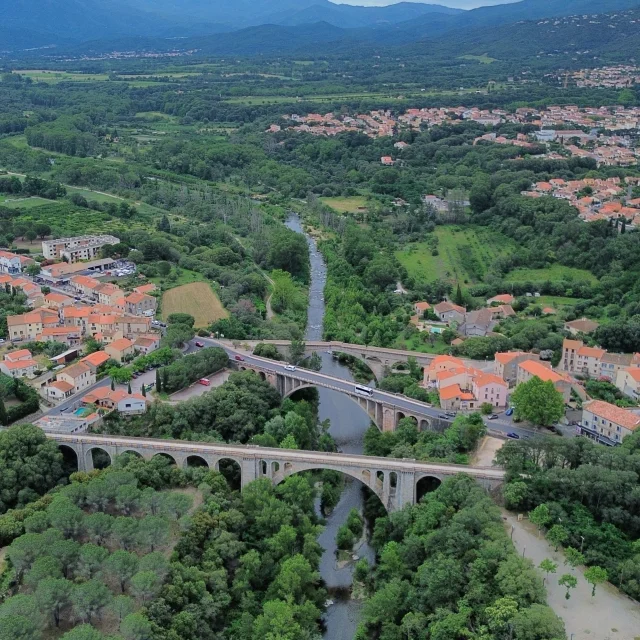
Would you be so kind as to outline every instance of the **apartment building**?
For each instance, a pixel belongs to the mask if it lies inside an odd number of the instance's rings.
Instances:
[[[640,367],[635,366],[631,367],[627,367],[619,371],[617,374],[615,382],[616,387],[626,395],[636,402],[640,401]]]
[[[553,371],[549,363],[537,362],[528,360],[519,364],[517,368],[517,376],[516,385],[524,384],[534,377],[538,377],[543,381],[551,381],[558,392],[563,396],[565,403],[569,402],[571,395],[571,381],[563,376]]]
[[[0,250],[0,273],[10,274],[11,275],[21,273],[29,264],[34,264],[34,260],[23,255],[19,255],[8,251]]]
[[[0,364],[0,371],[6,375],[14,378],[31,377],[39,367],[38,363],[34,360],[30,351],[26,349],[12,352],[5,355],[3,360]]]
[[[82,362],[79,362],[61,371],[57,375],[57,381],[65,382],[71,385],[73,389],[72,393],[76,393],[90,386],[96,382],[96,377],[87,364]]]
[[[28,312],[24,314],[11,316],[7,317],[8,332],[9,338],[13,341],[28,340],[32,341],[47,328],[59,326],[59,318],[57,312],[43,308]]]
[[[77,237],[56,239],[42,242],[42,246],[43,256],[47,259],[65,259],[68,263],[72,264],[77,262],[91,260],[97,257],[102,247],[106,245],[115,245],[120,243],[120,239],[116,237],[108,235],[102,235],[100,236],[83,236]]]
[[[146,315],[154,315],[157,307],[157,301],[155,297],[137,292],[133,292],[124,299],[126,313],[139,316]]]
[[[504,352],[495,354],[494,370],[494,374],[507,382],[510,387],[514,387],[517,380],[517,368],[520,363],[530,360],[536,362],[540,362],[540,355],[519,351],[517,352]]]
[[[135,351],[134,344],[132,341],[126,338],[122,338],[113,341],[112,343],[107,345],[104,349],[108,356],[120,363],[124,362],[128,357],[133,356]]]
[[[624,409],[600,400],[592,400],[584,403],[582,420],[579,428],[582,435],[602,444],[613,446],[621,443],[624,438],[634,432],[640,424],[640,410],[634,410]]]

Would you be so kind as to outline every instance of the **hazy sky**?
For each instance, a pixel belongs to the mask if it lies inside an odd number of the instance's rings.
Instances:
[[[519,0],[407,0],[434,4],[438,4],[450,7],[465,9],[471,9],[476,7],[503,4],[517,1]],[[331,0],[339,4],[345,4],[365,6],[383,6],[396,3],[403,0]]]

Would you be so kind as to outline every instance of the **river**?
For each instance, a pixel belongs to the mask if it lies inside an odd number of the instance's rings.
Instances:
[[[353,640],[360,617],[361,602],[349,598],[353,574],[353,564],[338,568],[336,558],[336,537],[338,529],[346,520],[351,508],[363,509],[362,485],[356,481],[348,481],[338,504],[326,521],[325,529],[318,539],[324,550],[320,563],[320,573],[328,588],[334,603],[327,608],[323,618],[326,626],[324,637],[328,640]],[[348,453],[363,454],[364,435],[370,424],[369,416],[351,400],[342,394],[326,389],[319,389],[319,420],[330,419],[330,433],[341,450]],[[323,320],[325,311],[324,292],[327,276],[327,269],[322,255],[318,250],[315,240],[304,232],[299,216],[291,215],[285,225],[292,230],[305,235],[309,246],[311,270],[307,326],[305,340],[316,341],[323,339]],[[353,377],[348,368],[333,360],[330,354],[321,352],[323,373],[353,381]],[[376,555],[368,543],[364,542],[355,548],[354,553],[369,560],[372,565]]]

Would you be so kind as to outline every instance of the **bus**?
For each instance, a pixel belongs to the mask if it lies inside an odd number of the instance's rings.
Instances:
[[[365,395],[371,398],[374,394],[374,390],[371,388],[366,386],[360,385],[355,385],[355,393],[359,394],[360,395]]]

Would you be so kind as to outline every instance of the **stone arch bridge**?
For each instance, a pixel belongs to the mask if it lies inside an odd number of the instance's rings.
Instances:
[[[408,417],[414,419],[419,430],[442,430],[451,424],[452,419],[440,418],[442,412],[428,404],[399,395],[374,389],[371,396],[356,391],[356,383],[306,369],[286,370],[286,364],[254,356],[245,356],[242,361],[233,361],[238,369],[254,371],[279,391],[284,399],[300,389],[318,387],[334,390],[348,396],[364,410],[381,431],[393,431],[401,419]]]
[[[107,454],[112,462],[116,456],[129,452],[137,454],[148,460],[159,454],[170,456],[179,467],[186,467],[192,460],[216,470],[223,459],[236,462],[240,469],[242,487],[259,478],[268,478],[275,486],[292,474],[310,470],[324,469],[337,471],[361,481],[375,493],[389,512],[400,510],[407,504],[413,504],[417,501],[418,483],[426,478],[440,481],[462,472],[471,476],[487,490],[494,490],[503,483],[504,471],[494,468],[418,462],[414,460],[386,458],[353,455],[235,445],[201,443],[185,441],[138,438],[106,435],[46,433],[47,437],[75,452],[80,470],[88,471],[93,469],[93,450],[99,450]]]

